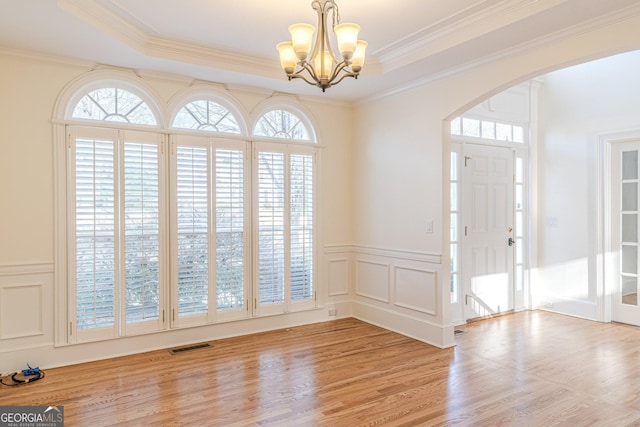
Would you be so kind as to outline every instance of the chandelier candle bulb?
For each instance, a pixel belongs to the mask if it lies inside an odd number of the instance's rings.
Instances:
[[[310,4],[316,12],[318,20],[317,28],[309,24],[300,23],[289,26],[291,42],[283,42],[276,46],[279,53],[281,65],[289,79],[300,78],[307,83],[321,88],[323,92],[328,88],[341,82],[344,78],[349,77],[357,78],[364,65],[364,59],[367,43],[357,39],[361,26],[351,23],[340,24],[340,15],[335,0],[315,0]],[[332,14],[331,27],[334,31],[337,44],[338,52],[334,52],[331,45],[332,38],[328,32],[328,18]]]
[[[365,52],[368,45],[367,41],[359,40],[354,54],[351,61],[351,67],[354,73],[359,73],[364,64],[365,58]]]
[[[293,73],[297,63],[297,59],[292,42],[280,42],[277,46],[279,53],[281,65],[287,74],[291,74]]]
[[[350,60],[355,52],[358,40],[358,34],[360,30],[360,26],[352,23],[343,23],[335,26],[334,31],[336,35],[338,47],[343,59],[346,61]]]
[[[313,39],[313,35],[315,32],[315,27],[312,25],[303,23],[299,23],[289,26],[293,48],[299,61],[306,60],[311,50]]]

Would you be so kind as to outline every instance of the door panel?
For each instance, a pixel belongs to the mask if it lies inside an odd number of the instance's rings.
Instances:
[[[614,281],[611,298],[611,309],[612,320],[629,324],[640,326],[640,307],[638,303],[639,275],[638,245],[640,228],[638,222],[640,215],[639,198],[640,158],[640,142],[627,142],[612,145],[611,166],[611,250],[613,259],[614,273],[610,276]]]
[[[513,152],[507,148],[466,144],[465,149],[465,168],[464,172],[465,186],[465,234],[463,242],[462,260],[464,275],[465,303],[465,319],[470,319],[513,310],[514,306],[513,275],[513,255],[515,247],[508,244],[509,238],[513,236],[513,220],[514,216],[513,195]]]

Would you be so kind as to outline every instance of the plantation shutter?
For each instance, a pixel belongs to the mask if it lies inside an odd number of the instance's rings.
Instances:
[[[244,205],[245,189],[244,178],[244,150],[219,149],[216,152],[216,188],[215,192],[216,200],[216,285],[217,309],[222,311],[242,308],[245,306],[244,283],[245,230]]]
[[[71,260],[75,265],[75,296],[76,328],[78,332],[106,328],[113,328],[116,324],[116,291],[117,263],[116,183],[115,164],[116,159],[115,140],[78,137],[75,141],[75,151],[73,160],[75,164],[74,186],[69,193],[75,194],[74,223],[70,224],[70,228],[75,230],[75,257]]]
[[[284,280],[285,276],[285,173],[285,153],[271,152],[258,152],[258,205],[257,209],[258,215],[258,301],[261,306],[267,305],[282,304],[285,300]]]
[[[69,216],[69,230],[76,235],[70,247],[69,268],[73,275],[69,298],[73,320],[69,338],[70,342],[81,342],[161,329],[162,286],[161,207],[161,162],[159,135],[151,133],[80,127],[71,127],[69,193],[73,209]]]
[[[123,195],[124,259],[126,318],[127,325],[160,319],[160,283],[159,190],[159,148],[157,144],[150,144],[125,141],[123,153],[124,170],[123,177]]]
[[[205,323],[208,319],[211,293],[210,286],[212,274],[210,266],[211,247],[210,234],[210,212],[211,196],[210,173],[210,146],[208,138],[196,138],[180,137],[175,152],[174,206],[175,212],[175,257],[173,262],[175,267],[174,280],[177,280],[177,290],[173,291],[177,298],[177,305],[173,304],[178,313],[178,323]]]
[[[313,192],[313,155],[293,154],[290,157],[290,275],[291,297],[292,302],[310,300],[314,298],[313,277]]]

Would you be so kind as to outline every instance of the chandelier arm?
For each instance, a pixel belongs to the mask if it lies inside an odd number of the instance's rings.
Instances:
[[[300,78],[301,79],[305,82],[309,84],[314,86],[318,86],[319,83],[317,81],[313,81],[308,79],[303,75],[301,74],[295,73],[288,76],[289,80],[296,78]]]
[[[352,73],[346,73],[341,76],[341,78],[336,81],[331,83],[330,86],[334,86],[338,84],[347,77],[352,77],[356,79],[357,79],[358,75],[359,74]]]
[[[306,61],[305,62],[300,64],[301,68],[297,73],[297,74],[301,74],[304,70],[306,70],[314,81],[318,84],[320,83],[320,80],[315,71],[314,65]]]
[[[334,69],[334,70],[329,79],[329,82],[331,82],[336,79],[336,78],[340,72],[340,71],[344,70],[346,66],[347,66],[345,61],[343,61],[336,65],[336,66]]]

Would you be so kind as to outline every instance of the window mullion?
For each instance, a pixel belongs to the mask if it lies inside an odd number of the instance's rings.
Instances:
[[[285,311],[291,311],[292,306],[291,303],[291,154],[289,150],[287,150],[284,155],[284,239],[284,289]]]
[[[207,190],[210,195],[208,202],[209,238],[209,297],[208,301],[209,307],[208,314],[208,318],[211,323],[217,319],[217,296],[218,292],[217,285],[217,224],[216,205],[217,189],[216,185],[217,169],[217,156],[214,138],[210,137],[208,140],[208,156],[209,166],[208,171],[209,177]]]
[[[114,217],[116,234],[115,235],[117,252],[116,256],[115,271],[114,295],[118,296],[115,300],[115,306],[114,308],[116,328],[118,336],[124,335],[124,320],[127,316],[125,311],[126,305],[121,302],[126,298],[125,281],[124,276],[125,272],[124,263],[125,243],[123,225],[124,223],[124,205],[122,201],[124,190],[124,168],[123,164],[124,160],[123,152],[124,136],[124,131],[118,129],[115,146],[114,161],[115,175],[114,191],[115,195],[114,210],[117,214]]]

